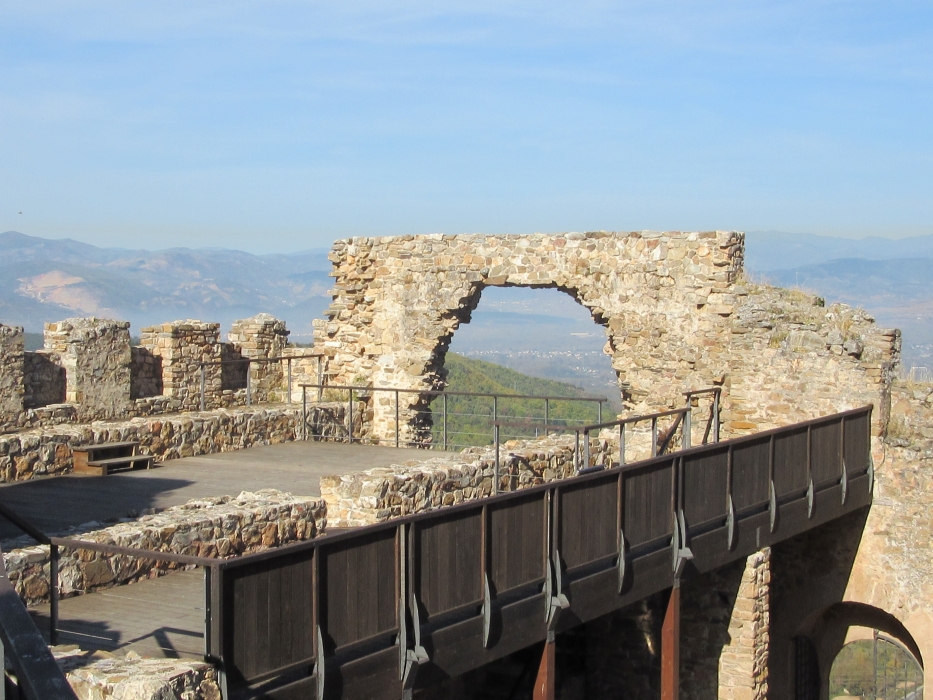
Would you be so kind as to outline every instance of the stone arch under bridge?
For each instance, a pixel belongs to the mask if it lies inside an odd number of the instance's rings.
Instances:
[[[776,352],[769,311],[749,302],[749,292],[742,284],[745,234],[732,231],[690,232],[571,233],[552,235],[427,235],[337,240],[330,255],[335,283],[327,319],[315,323],[315,346],[327,355],[325,373],[330,384],[364,384],[425,391],[440,388],[443,381],[443,360],[454,330],[469,319],[483,289],[492,286],[554,287],[570,294],[607,330],[607,351],[617,375],[624,408],[641,411],[680,404],[682,391],[722,383],[733,402],[725,406],[726,429],[740,432],[790,422],[765,405],[789,405],[790,397],[800,395],[800,382],[810,367],[793,357],[774,357],[769,381],[762,382],[761,360]],[[833,358],[825,392],[795,406],[792,419],[879,401],[886,381],[882,371],[869,377],[860,357]],[[394,396],[377,392],[373,399],[373,438],[387,438],[395,433]],[[402,436],[417,434],[416,409],[427,404],[427,397],[404,393],[400,416]],[[801,343],[822,343],[804,334]],[[768,396],[756,396],[757,387],[764,387]],[[840,395],[839,384],[853,389]],[[812,364],[825,374],[822,362]],[[892,348],[875,353],[892,355]]]

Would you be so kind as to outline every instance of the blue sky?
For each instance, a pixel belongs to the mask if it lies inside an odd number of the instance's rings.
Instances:
[[[50,2],[0,4],[0,229],[122,247],[225,246],[260,252],[284,252],[322,246],[341,236],[437,232],[515,232],[611,229],[770,229],[858,237],[872,234],[896,237],[933,233],[933,4],[891,2],[483,2],[147,2]]]

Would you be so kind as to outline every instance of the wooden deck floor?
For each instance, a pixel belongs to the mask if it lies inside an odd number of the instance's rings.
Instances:
[[[85,649],[126,652],[132,650],[146,657],[187,658],[202,658],[204,651],[204,576],[202,568],[170,574],[162,577],[89,594],[61,600],[59,610],[59,644],[76,644]],[[36,624],[45,634],[48,630],[48,604],[30,609]]]
[[[148,508],[160,509],[184,503],[193,498],[224,495],[273,488],[305,496],[320,496],[319,480],[322,475],[339,474],[441,455],[443,452],[315,442],[308,441],[255,447],[244,450],[167,461],[156,468],[118,473],[105,477],[68,475],[0,485],[0,501],[46,533],[55,534],[72,527],[85,526],[80,530],[99,529],[103,524],[127,517],[134,517]],[[22,532],[0,517],[0,540],[21,536]]]

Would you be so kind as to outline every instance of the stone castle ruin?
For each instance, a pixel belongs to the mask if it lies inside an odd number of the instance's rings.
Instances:
[[[234,323],[224,343],[216,323],[177,321],[141,330],[139,346],[133,346],[127,322],[79,318],[46,325],[44,349],[26,353],[21,329],[0,325],[0,434],[0,479],[9,481],[68,471],[68,444],[131,438],[162,459],[298,438],[297,407],[282,406],[288,392],[287,362],[220,363],[224,360],[323,355],[320,366],[327,384],[407,389],[398,408],[391,392],[371,392],[361,397],[359,434],[374,442],[423,439],[429,430],[428,391],[444,388],[444,356],[459,325],[469,322],[486,286],[554,287],[574,297],[603,329],[626,415],[684,405],[683,392],[709,386],[722,386],[721,417],[724,437],[742,435],[868,404],[873,405],[874,506],[859,521],[830,526],[756,555],[743,566],[713,575],[706,588],[734,596],[695,600],[684,631],[708,629],[714,637],[686,644],[685,669],[698,688],[718,688],[719,698],[792,697],[794,635],[811,638],[821,665],[832,662],[849,624],[865,624],[887,632],[907,645],[919,660],[933,658],[933,565],[929,556],[933,517],[933,388],[896,381],[900,350],[900,331],[878,327],[866,312],[797,291],[751,283],[743,272],[744,235],[738,232],[573,233],[557,235],[428,235],[338,240],[332,249],[333,302],[324,319],[315,322],[314,348],[290,348],[285,323],[266,314]],[[400,466],[394,474],[359,472],[344,492],[330,483],[342,509],[365,511],[357,495],[382,488],[376,482],[455,484],[460,465],[424,463],[416,481]],[[293,359],[291,398],[301,400],[299,384],[318,382],[318,360]],[[456,502],[455,485],[441,502]],[[256,405],[246,408],[246,385]]]

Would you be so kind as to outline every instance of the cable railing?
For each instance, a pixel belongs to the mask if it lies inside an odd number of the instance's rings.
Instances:
[[[346,402],[346,416],[343,422],[344,432],[339,438],[348,442],[370,442],[376,444],[392,444],[396,447],[415,447],[447,450],[472,446],[492,445],[494,440],[494,423],[503,415],[509,415],[509,401],[541,401],[545,424],[553,424],[552,411],[562,403],[590,405],[594,407],[597,422],[601,421],[605,404],[609,402],[608,397],[578,396],[574,397],[531,394],[505,394],[479,392],[412,389],[350,385],[327,385],[319,384],[300,384],[302,391],[302,439],[324,439],[322,434],[312,435],[309,430],[309,414],[313,407],[309,399],[309,390],[315,390],[318,403],[324,402],[329,394],[342,394],[335,402]],[[390,410],[394,409],[394,435],[387,439],[374,439],[355,431],[355,405],[358,400],[366,400],[380,392],[393,396]],[[402,435],[403,416],[411,424],[424,423],[427,416],[440,419],[423,438],[413,439]],[[451,411],[451,404],[458,399],[489,399],[489,412],[465,411]],[[450,430],[453,418],[479,418],[489,426],[488,432],[469,430]],[[431,400],[431,405],[423,408],[402,405],[402,396],[413,394]],[[453,435],[468,435],[479,439],[461,442],[450,440]],[[557,418],[564,425],[573,420],[581,425],[585,424],[584,418]],[[521,434],[514,437],[534,437]],[[511,414],[511,418],[523,418]],[[408,411],[414,411],[413,418]]]
[[[537,424],[531,422],[495,421],[494,456],[494,492],[498,492],[500,482],[501,452],[502,440],[500,430],[504,427],[536,427],[547,434],[551,432],[574,433],[573,463],[575,475],[626,464],[626,439],[627,427],[646,422],[650,423],[651,439],[649,458],[654,458],[670,452],[678,431],[680,436],[680,449],[685,450],[692,446],[692,408],[689,404],[685,407],[581,426]],[[603,465],[592,465],[590,435],[613,427],[619,429],[618,461]],[[719,442],[718,415],[718,400],[720,388],[714,387],[688,393],[692,396],[707,393],[714,395],[714,404],[717,410],[709,418],[701,444],[708,444],[708,437],[712,431],[714,442]],[[661,430],[660,420],[673,417],[672,423]]]

